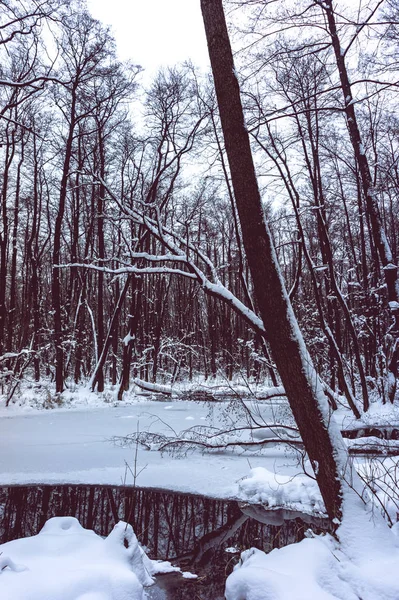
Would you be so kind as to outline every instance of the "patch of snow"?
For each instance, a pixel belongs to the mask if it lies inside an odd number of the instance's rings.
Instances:
[[[310,477],[304,474],[299,474],[295,476],[279,475],[262,467],[252,468],[249,476],[242,479],[238,484],[239,489],[238,494],[239,498],[244,501],[253,504],[260,504],[269,509],[287,509],[313,515],[325,517],[326,515],[324,504],[316,481]]]
[[[225,594],[226,600],[360,600],[396,600],[399,596],[399,572],[397,565],[399,558],[398,548],[392,553],[388,550],[375,560],[372,552],[361,562],[352,562],[334,539],[330,536],[312,536],[298,543],[274,550],[268,554],[254,548],[247,550],[241,554],[241,560],[227,580]]]
[[[383,269],[390,268],[397,268],[396,266],[392,264],[393,257],[390,245],[386,236],[386,233],[384,229],[382,229],[381,234],[381,240],[383,244],[385,251],[385,255],[388,262],[389,264]],[[376,201],[374,190],[371,190],[370,195],[372,198],[373,202],[377,202]]]
[[[144,389],[145,390],[151,391],[157,393],[163,393],[168,395],[172,394],[172,390],[171,386],[155,383],[144,381],[138,378],[134,378],[133,381],[137,386]]]
[[[48,520],[38,535],[8,542],[0,546],[0,600],[143,600],[147,597],[144,588],[155,584],[152,575],[179,572],[185,579],[194,579],[198,576],[189,572],[183,572],[168,561],[150,560],[138,542],[131,526],[120,521],[105,539],[82,527],[75,517],[55,517]]]
[[[187,571],[188,572],[182,572],[182,577],[186,579],[197,579],[198,577],[198,575],[192,573]]]
[[[128,346],[130,342],[135,340],[135,335],[131,335],[130,332],[124,337],[123,341],[123,345],[126,346]]]
[[[174,572],[181,572],[181,568],[174,566],[168,561],[157,560],[153,560],[149,562],[151,562],[150,571],[151,575],[171,573]]]
[[[225,548],[225,552],[228,553],[233,554],[237,554],[241,551],[240,550],[238,547],[232,546],[234,547],[229,547]]]
[[[38,535],[5,543],[0,546],[0,552],[26,568],[15,570],[7,566],[0,572],[0,599],[5,600],[127,600],[144,600],[144,588],[154,582],[147,569],[151,562],[142,550],[130,525],[119,523],[105,540],[92,531],[84,529],[74,517],[54,517],[48,521]]]
[[[0,418],[0,484],[91,484],[132,485],[132,477],[126,469],[126,463],[132,466],[135,449],[112,443],[111,439],[115,436],[119,438],[140,430],[171,436],[193,425],[184,418],[194,416],[195,422],[218,428],[229,419],[229,402],[213,402],[211,412],[208,402],[186,401],[161,402],[146,399],[136,403],[91,409],[41,411],[18,414],[11,412]],[[214,498],[236,498],[238,480],[248,473],[248,457],[253,467],[265,465],[269,470],[276,468],[281,474],[294,475],[298,470],[296,454],[284,447],[265,448],[260,454],[258,446],[241,453],[238,448],[212,453],[194,452],[186,456],[174,455],[147,450],[140,446],[137,453],[137,465],[139,470],[144,467],[135,485],[142,487],[151,487],[207,495]],[[271,402],[265,403],[255,401],[246,403],[266,422],[272,422],[276,417],[275,413],[282,405]],[[245,412],[241,418],[235,413],[238,426],[247,425]]]

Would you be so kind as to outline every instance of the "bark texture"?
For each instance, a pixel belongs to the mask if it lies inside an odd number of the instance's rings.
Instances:
[[[222,0],[201,0],[201,5],[224,137],[245,250],[253,281],[254,291],[272,352],[308,455],[314,467],[318,482],[329,517],[342,519],[342,457],[334,444],[333,437],[329,429],[329,418],[326,401],[321,390],[321,384],[306,349],[295,319],[278,265],[269,229],[266,224],[241,102],[239,86],[235,72],[233,58],[223,9]]]

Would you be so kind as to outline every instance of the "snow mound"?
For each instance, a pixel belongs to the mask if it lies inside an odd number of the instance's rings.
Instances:
[[[227,578],[225,593],[226,600],[360,600],[397,600],[399,596],[399,575],[397,567],[399,559],[399,550],[392,555],[387,552],[381,560],[375,560],[372,554],[365,560],[356,564],[348,559],[340,549],[337,543],[330,535],[313,537],[266,554],[260,550],[252,548],[242,553],[240,564],[236,566],[232,574]]]
[[[56,517],[49,520],[38,535],[9,542],[0,546],[2,569],[0,573],[0,600],[144,600],[144,588],[154,582],[148,571],[153,571],[151,562],[142,550],[130,525],[118,523],[108,537],[104,539],[81,526],[77,519],[70,517]]]
[[[0,600],[143,600],[147,598],[144,588],[154,583],[153,575],[179,571],[184,578],[197,578],[194,574],[181,572],[181,568],[172,566],[169,561],[150,560],[139,543],[131,526],[120,521],[105,540],[90,530],[83,528],[75,517],[55,517],[48,520],[38,535],[13,541],[0,545]]]
[[[251,474],[238,482],[239,490],[238,495],[241,500],[253,504],[260,504],[269,510],[286,509],[301,512],[307,514],[325,517],[326,513],[323,501],[316,481],[310,477],[304,474],[299,474],[295,476],[278,475],[262,467],[258,467],[251,469]]]

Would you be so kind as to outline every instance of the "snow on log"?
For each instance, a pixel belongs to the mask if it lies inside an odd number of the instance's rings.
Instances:
[[[172,395],[172,387],[170,386],[154,383],[149,382],[142,380],[138,378],[134,378],[133,383],[142,389],[148,391],[161,394]]]

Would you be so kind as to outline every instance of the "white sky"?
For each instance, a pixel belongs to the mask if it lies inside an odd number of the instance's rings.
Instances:
[[[87,0],[88,7],[93,17],[111,26],[117,43],[118,55],[122,60],[131,59],[135,64],[139,64],[146,69],[148,75],[153,75],[160,66],[170,66],[188,59],[201,68],[207,68],[209,63],[200,7],[200,0]]]

